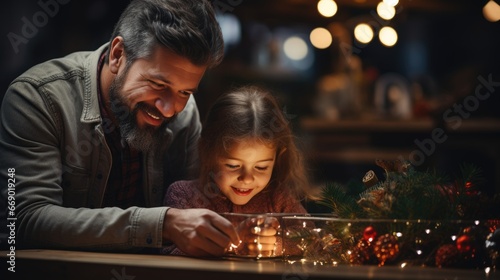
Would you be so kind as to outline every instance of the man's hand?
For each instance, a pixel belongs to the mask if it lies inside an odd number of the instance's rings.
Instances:
[[[221,256],[230,245],[239,243],[239,238],[232,224],[226,219],[214,212],[206,209],[180,209],[170,208],[165,217],[163,228],[163,239],[175,243],[178,248],[190,256],[202,257],[203,256]]]

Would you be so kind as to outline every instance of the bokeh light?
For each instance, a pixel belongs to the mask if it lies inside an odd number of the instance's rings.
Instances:
[[[373,29],[368,24],[364,23],[360,23],[355,27],[354,32],[355,39],[360,42],[364,44],[370,43],[374,36],[374,34]]]
[[[335,15],[338,9],[336,2],[332,0],[320,0],[317,5],[318,12],[323,16],[326,17],[331,17]]]
[[[500,20],[500,5],[495,2],[496,1],[490,0],[483,8],[483,14],[486,19],[491,22],[495,22]]]
[[[315,47],[319,49],[324,49],[328,48],[331,44],[333,39],[331,34],[326,28],[318,27],[313,30],[310,34],[310,38],[311,44]]]
[[[384,2],[380,2],[377,6],[377,14],[383,19],[388,20],[392,19],[395,15],[396,12],[394,7],[389,5],[388,4]]]
[[[392,47],[393,46],[397,43],[398,37],[397,32],[391,27],[387,26],[382,28],[381,29],[379,32],[379,38],[382,44],[388,47]]]
[[[395,7],[399,2],[399,0],[383,0],[383,2],[390,6]]]
[[[283,47],[284,52],[287,57],[293,60],[301,60],[305,58],[307,56],[308,52],[308,47],[306,42],[301,38],[296,36],[292,36],[285,40]]]

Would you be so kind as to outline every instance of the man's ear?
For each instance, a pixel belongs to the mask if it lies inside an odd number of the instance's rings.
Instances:
[[[123,37],[119,36],[116,36],[112,41],[110,46],[109,57],[109,67],[110,71],[114,74],[117,74],[119,69],[121,65],[125,63],[125,55],[123,41]]]

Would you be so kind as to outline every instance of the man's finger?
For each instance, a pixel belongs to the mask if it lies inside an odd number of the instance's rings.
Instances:
[[[236,230],[230,221],[221,216],[216,214],[211,221],[213,228],[216,232],[213,233],[213,241],[217,244],[225,248],[231,243],[236,245],[240,243],[240,238]],[[222,233],[226,237],[222,239]]]

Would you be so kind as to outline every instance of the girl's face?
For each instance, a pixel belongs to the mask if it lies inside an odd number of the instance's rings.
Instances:
[[[276,148],[253,140],[245,140],[234,144],[226,155],[219,157],[217,161],[217,169],[213,179],[223,194],[231,200],[235,205],[243,205],[249,202],[252,198],[266,187],[270,180],[275,162],[276,152]]]

